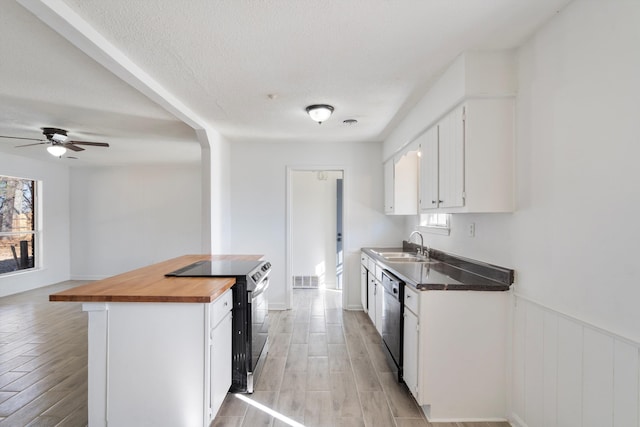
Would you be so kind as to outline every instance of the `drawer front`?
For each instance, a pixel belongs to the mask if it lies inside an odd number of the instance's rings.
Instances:
[[[405,290],[404,297],[404,303],[405,307],[411,310],[414,314],[419,315],[419,294],[411,288],[411,285],[406,285],[404,289]]]
[[[214,301],[211,305],[211,327],[215,327],[224,317],[232,308],[233,304],[232,299],[232,293],[231,289],[229,289]]]

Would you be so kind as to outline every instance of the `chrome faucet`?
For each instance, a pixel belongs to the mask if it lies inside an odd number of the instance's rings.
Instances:
[[[417,250],[417,254],[419,254],[423,255],[426,257],[430,256],[429,255],[429,249],[427,246],[425,250],[423,235],[418,231],[413,231],[410,235],[408,241],[410,243],[413,236],[416,234],[419,236],[421,241],[419,250],[418,248]]]

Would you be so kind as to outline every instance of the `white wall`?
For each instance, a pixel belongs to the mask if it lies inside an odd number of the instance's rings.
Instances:
[[[360,308],[359,273],[359,251],[363,246],[397,245],[403,230],[402,218],[388,217],[383,214],[382,143],[242,143],[231,143],[231,219],[232,253],[264,254],[273,265],[271,287],[269,291],[269,300],[271,308],[285,308],[285,220],[286,166],[320,166],[339,167],[345,171],[344,181],[345,285],[348,307]]]
[[[324,179],[319,179],[318,171],[292,171],[291,192],[292,276],[320,276],[320,283],[335,287],[336,279],[336,236],[337,220],[336,216],[337,202],[337,179],[342,178],[342,172],[334,171],[322,171]]]
[[[44,162],[13,155],[0,153],[0,175],[12,176],[42,181],[42,192],[40,198],[43,232],[41,241],[43,245],[42,252],[35,254],[42,260],[42,268],[35,271],[23,272],[0,276],[0,297],[52,284],[68,279],[69,275],[70,242],[69,235],[69,172],[67,167],[60,162],[52,161]]]
[[[517,51],[518,77],[516,162],[517,210],[513,214],[453,215],[451,237],[427,235],[426,241],[436,248],[516,269],[516,290],[518,302],[515,307],[511,417],[517,425],[553,427],[588,426],[638,426],[639,400],[640,298],[640,270],[636,267],[640,229],[640,200],[638,196],[640,145],[637,140],[640,133],[640,57],[637,46],[640,36],[640,2],[631,0],[576,0],[554,17]],[[476,222],[476,238],[464,236],[465,225]],[[408,230],[416,226],[417,216],[407,220]]]
[[[201,176],[199,164],[187,165],[164,165],[76,168],[71,169],[71,276],[75,279],[99,279],[189,253],[202,253]]]

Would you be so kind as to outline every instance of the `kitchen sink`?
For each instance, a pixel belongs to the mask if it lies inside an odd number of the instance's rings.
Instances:
[[[429,259],[422,255],[406,252],[375,252],[389,262],[430,262]]]

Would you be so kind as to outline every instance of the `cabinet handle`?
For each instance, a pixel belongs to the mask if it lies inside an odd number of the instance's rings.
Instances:
[[[436,201],[434,200],[431,201],[432,204],[436,204]]]
[[[406,295],[407,299],[411,298],[411,295]]]
[[[442,200],[438,200],[438,203],[442,203],[445,201]]]

